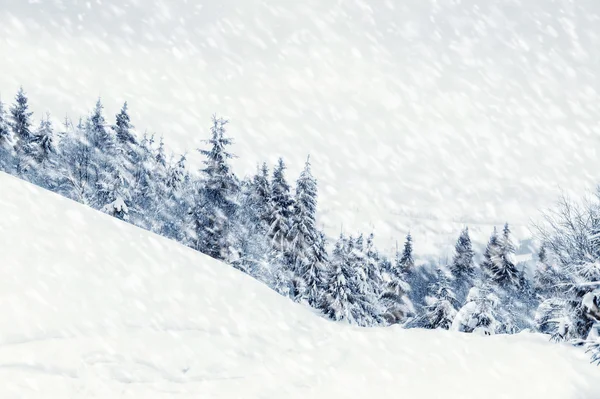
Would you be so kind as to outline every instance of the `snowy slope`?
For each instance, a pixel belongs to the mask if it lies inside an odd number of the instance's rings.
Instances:
[[[392,397],[429,398],[600,398],[600,369],[589,364],[586,356],[573,348],[548,343],[545,337],[534,335],[483,337],[440,331],[404,330],[397,328],[360,329],[327,321],[302,306],[293,303],[236,270],[182,246],[0,173],[0,398],[111,398],[120,397],[153,398],[181,397],[200,398],[340,398]]]

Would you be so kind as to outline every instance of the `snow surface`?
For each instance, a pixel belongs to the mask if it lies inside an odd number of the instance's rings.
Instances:
[[[228,266],[182,246],[4,174],[0,173],[0,398],[125,398],[365,398],[369,397],[452,398],[600,398],[600,368],[591,365],[585,353],[572,347],[549,343],[547,337],[529,334],[483,337],[452,332],[382,328],[361,329],[329,321],[279,295],[262,284]]]

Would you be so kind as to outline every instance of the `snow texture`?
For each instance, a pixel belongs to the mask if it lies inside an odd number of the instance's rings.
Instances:
[[[0,172],[0,368],[0,398],[113,398],[117,397],[154,398],[174,397],[203,398],[337,398],[396,397],[400,394],[413,398],[499,398],[592,399],[600,397],[600,368],[591,365],[585,353],[571,346],[549,343],[546,336],[531,334],[486,337],[439,330],[405,330],[398,327],[364,329],[326,320],[307,308],[284,298],[247,275],[195,251]]]

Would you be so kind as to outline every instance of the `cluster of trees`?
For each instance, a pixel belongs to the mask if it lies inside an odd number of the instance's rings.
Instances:
[[[373,235],[340,236],[331,244],[316,224],[318,190],[308,157],[293,191],[287,179],[285,161],[280,159],[271,172],[266,162],[259,166],[254,175],[239,179],[230,167],[232,139],[227,136],[227,120],[213,117],[208,140],[200,151],[204,158],[203,168],[197,173],[186,169],[186,155],[167,155],[163,141],[147,135],[138,136],[131,122],[126,102],[112,122],[106,120],[100,99],[91,113],[74,124],[69,118],[56,130],[47,114],[35,128],[25,92],[21,89],[8,109],[0,102],[0,169],[118,218],[182,243],[210,256],[224,261],[263,282],[281,294],[314,307],[332,319],[364,326],[400,324],[406,327],[439,328],[486,334],[513,333],[529,329],[549,333],[555,338],[587,345],[599,361],[600,293],[595,285],[600,279],[600,197],[581,208],[564,199],[556,212],[547,214],[547,222],[539,230],[543,244],[533,279],[514,260],[515,246],[507,223],[500,233],[494,228],[483,255],[476,256],[466,227],[457,239],[453,259],[447,264],[415,266],[411,234],[407,236],[403,247],[391,259],[376,249]]]

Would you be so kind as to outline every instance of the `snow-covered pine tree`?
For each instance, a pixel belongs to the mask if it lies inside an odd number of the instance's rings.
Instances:
[[[0,170],[7,172],[11,172],[11,166],[13,162],[13,138],[4,104],[0,100]]]
[[[508,223],[507,222],[504,226],[502,235],[499,240],[500,255],[501,257],[500,267],[496,267],[492,269],[493,275],[493,279],[502,286],[507,289],[519,288],[519,271],[515,265],[514,256],[516,250]]]
[[[323,272],[326,256],[320,240],[320,235],[316,228],[317,183],[311,172],[310,158],[308,157],[304,168],[297,181],[295,200],[293,204],[293,212],[290,219],[289,229],[286,239],[288,243],[287,252],[287,259],[294,275],[297,289],[293,294],[296,300],[305,300],[312,304],[317,303],[320,295],[319,291],[323,284],[324,277]]]
[[[193,243],[194,248],[212,257],[226,261],[236,257],[235,239],[232,235],[232,222],[238,206],[236,198],[239,191],[238,182],[229,165],[229,160],[235,156],[227,151],[227,147],[233,143],[232,139],[226,136],[226,128],[227,120],[213,116],[211,129],[211,139],[207,140],[210,148],[199,150],[205,157],[202,173],[204,177],[192,211],[193,227],[194,232]]]
[[[148,134],[144,133],[138,145],[133,145],[135,152],[133,156],[134,162],[132,170],[131,195],[130,220],[135,225],[150,230],[153,223],[149,220],[147,210],[154,208],[154,204],[155,198],[154,194],[155,188],[155,181],[153,177],[154,158],[153,153],[154,153],[153,146],[154,141],[153,136],[148,137]]]
[[[403,274],[406,276],[414,272],[414,268],[415,264],[414,263],[412,241],[412,237],[410,233],[408,233],[405,242],[401,258],[400,259],[399,265],[401,269]]]
[[[28,99],[22,87],[21,86],[15,98],[15,102],[10,109],[10,114],[11,120],[10,124],[15,141],[15,149],[17,160],[17,174],[22,175],[26,170],[31,161],[30,156],[31,155],[30,144],[33,137],[31,130],[33,112],[29,111]]]
[[[188,211],[191,207],[192,191],[192,185],[186,183],[189,178],[185,165],[186,161],[186,154],[180,156],[176,163],[172,155],[168,165],[166,179],[166,186],[167,194],[165,198],[165,207],[166,211],[162,216],[162,232],[165,236],[180,242],[184,241],[185,233],[185,227],[187,224]]]
[[[88,139],[92,147],[103,154],[111,153],[111,156],[115,145],[115,139],[105,119],[103,111],[104,107],[100,98],[99,97],[92,112],[92,113],[88,119],[86,132],[88,136]]]
[[[353,307],[354,317],[358,324],[365,326],[370,326],[378,323],[382,320],[382,316],[384,309],[380,302],[377,294],[373,287],[373,283],[369,278],[369,260],[364,245],[364,239],[362,233],[354,241],[351,236],[348,241],[348,247],[349,253],[348,260],[352,269],[352,278],[350,281],[350,285],[355,301],[355,306]]]
[[[383,281],[380,256],[374,244],[374,234],[370,233],[365,243],[364,251],[367,275],[368,281],[370,282],[372,291],[378,299],[383,291]]]
[[[269,181],[269,170],[267,164],[263,163],[253,178],[253,204],[256,214],[260,221],[266,225],[268,231],[269,224],[272,196],[271,185]]]
[[[55,135],[49,113],[45,115],[47,116],[41,120],[38,128],[32,140],[33,146],[33,157],[43,169],[51,165],[52,157],[56,156],[56,148]]]
[[[475,275],[474,254],[471,241],[469,234],[468,227],[465,227],[462,231],[455,245],[455,253],[450,268],[452,274],[453,282],[452,284],[456,294],[457,301],[462,304],[466,298],[468,291],[473,285],[473,279]]]
[[[501,327],[496,317],[496,311],[498,299],[489,285],[484,283],[474,287],[469,292],[466,304],[459,310],[454,319],[451,330],[470,333],[478,333],[486,335],[492,335],[497,333]]]
[[[380,297],[380,303],[383,309],[382,317],[389,324],[397,324],[406,322],[415,315],[415,309],[409,297],[411,290],[410,284],[406,281],[406,275],[402,266],[400,252],[396,249],[396,257],[394,262],[384,261],[382,267],[382,293]]]
[[[353,310],[355,303],[350,283],[353,278],[353,271],[350,266],[349,258],[349,249],[347,245],[348,242],[344,236],[340,235],[332,252],[330,269],[326,277],[325,291],[320,301],[319,307],[327,316],[336,321],[344,320],[351,324],[356,324],[357,322],[354,318],[354,314]]]
[[[499,263],[500,265],[501,255],[501,250],[499,244],[498,236],[496,227],[494,227],[493,231],[489,239],[488,243],[484,252],[483,259],[481,265],[481,269],[486,275],[491,276]]]
[[[57,167],[58,157],[54,130],[50,119],[50,115],[46,113],[46,117],[41,120],[38,128],[33,135],[30,142],[30,154],[32,161],[29,165],[29,179],[36,184],[54,191],[54,186],[59,179],[56,169]]]
[[[87,140],[84,130],[86,130],[81,119],[76,126],[70,125],[64,134],[58,145],[59,159],[59,164],[58,169],[61,176],[58,188],[58,192],[67,197],[84,204],[91,204],[94,191],[94,187],[98,171],[92,161],[92,149]]]
[[[437,281],[431,285],[431,291],[430,296],[426,298],[427,304],[425,308],[424,321],[423,328],[436,329],[440,328],[448,330],[452,325],[454,319],[457,313],[456,307],[458,303],[452,288],[450,280],[444,270],[438,268],[437,275]]]
[[[119,145],[125,148],[125,144],[133,145],[137,144],[137,139],[135,135],[132,130],[134,126],[131,123],[130,117],[128,111],[128,103],[125,101],[120,111],[116,116],[116,122],[113,128],[115,132],[118,145]]]
[[[287,250],[287,239],[290,227],[292,211],[293,211],[293,201],[290,195],[290,188],[285,177],[285,171],[286,167],[282,158],[279,158],[278,163],[273,172],[273,176],[271,186],[271,199],[270,203],[271,207],[269,221],[269,231],[268,235],[271,240],[274,250],[279,253],[280,258]]]

